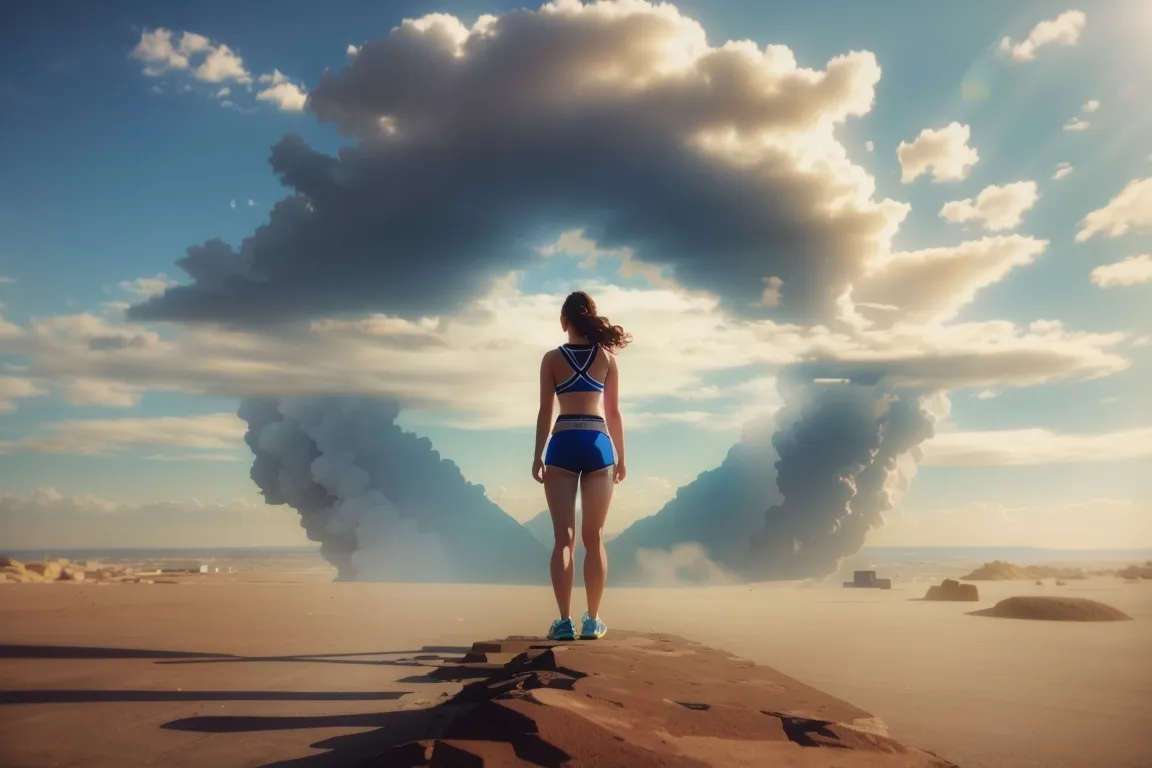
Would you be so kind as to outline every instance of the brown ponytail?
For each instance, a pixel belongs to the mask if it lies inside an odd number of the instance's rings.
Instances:
[[[563,317],[582,335],[588,338],[589,342],[609,350],[621,349],[631,342],[632,338],[620,325],[611,325],[607,318],[596,315],[596,305],[589,295],[581,291],[575,291],[566,298],[561,311]]]

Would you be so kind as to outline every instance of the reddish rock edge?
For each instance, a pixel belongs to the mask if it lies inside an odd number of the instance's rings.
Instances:
[[[736,766],[800,766],[956,768],[952,763],[889,738],[884,724],[864,711],[773,670],[675,636],[614,631],[607,639],[561,643],[521,637],[477,643],[463,660],[437,668],[434,677],[457,680],[480,678],[434,709],[423,738],[391,748],[361,765],[415,768],[419,766],[551,766],[613,768]]]

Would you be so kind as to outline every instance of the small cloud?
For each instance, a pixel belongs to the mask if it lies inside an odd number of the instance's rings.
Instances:
[[[231,208],[231,209],[235,210],[237,206],[236,200],[232,199],[229,204]]]
[[[1072,46],[1077,44],[1086,23],[1086,14],[1077,10],[1069,10],[1053,18],[1039,22],[1031,31],[1026,39],[1017,43],[1007,36],[1002,39],[999,47],[1001,52],[1009,55],[1014,62],[1022,62],[1034,60],[1038,49],[1048,45]]]
[[[1082,106],[1081,111],[1082,114],[1089,114],[1097,111],[1102,104],[1097,100],[1090,100]]]
[[[902,168],[902,183],[909,183],[931,170],[932,182],[959,181],[965,179],[979,159],[978,151],[968,145],[970,138],[970,126],[953,122],[940,129],[925,129],[910,143],[901,141],[896,151]]]
[[[993,399],[999,396],[998,392],[991,390],[983,390],[976,395],[977,399],[986,400]]]
[[[120,288],[142,299],[146,299],[162,293],[169,287],[177,283],[161,273],[149,278],[140,278],[130,281],[123,281],[118,284]]]
[[[258,205],[256,201],[252,199],[248,199],[247,202],[247,206],[250,207],[254,207]]]
[[[1090,128],[1090,123],[1082,118],[1074,117],[1065,123],[1062,130],[1075,132],[1084,131]]]
[[[231,93],[231,88],[227,87],[221,87],[214,95],[214,97],[220,99],[230,95]]]
[[[13,284],[17,282],[16,278],[8,276],[0,275],[0,284]]]
[[[356,45],[348,44],[346,51],[346,55],[350,57],[354,57],[358,54],[360,49]]]
[[[1134,286],[1140,284],[1152,283],[1152,253],[1127,258],[1121,261],[1101,266],[1094,269],[1091,274],[1091,282],[1101,288]]]
[[[868,152],[873,152],[874,150],[874,143],[871,141],[866,141],[865,143],[865,147]]]
[[[1069,162],[1059,162],[1052,177],[1055,180],[1059,180],[1064,178],[1071,174],[1073,168]]]
[[[1152,232],[1152,177],[1141,179],[1134,179],[1119,193],[1103,207],[1087,214],[1081,222],[1080,228],[1075,237],[1076,242],[1084,242],[1097,234],[1115,237],[1124,235],[1131,231],[1139,233]]]
[[[271,74],[262,75],[259,79],[261,83],[269,86],[256,94],[256,100],[269,101],[275,104],[282,111],[303,111],[308,94],[303,87],[289,81],[287,77],[277,69]]]
[[[1024,213],[1031,209],[1038,199],[1038,185],[1033,181],[1021,181],[1001,186],[991,185],[980,192],[976,198],[946,202],[938,214],[943,218],[956,224],[971,221],[980,221],[985,229],[995,231],[1014,229],[1021,223]]]

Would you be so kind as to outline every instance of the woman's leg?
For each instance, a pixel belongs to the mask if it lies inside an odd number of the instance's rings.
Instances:
[[[574,577],[575,517],[576,496],[579,483],[579,475],[553,466],[545,466],[544,483],[546,499],[553,525],[555,541],[550,563],[550,575],[561,618],[571,618],[571,599]]]
[[[583,573],[587,596],[587,610],[590,617],[597,617],[606,582],[607,570],[607,560],[603,537],[603,530],[614,490],[614,465],[610,465],[604,469],[583,475],[581,479],[581,536],[585,551]]]

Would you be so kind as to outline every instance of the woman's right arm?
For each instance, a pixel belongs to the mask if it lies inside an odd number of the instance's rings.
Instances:
[[[626,473],[625,466],[625,438],[621,412],[619,406],[619,373],[616,355],[611,355],[609,359],[609,369],[605,380],[604,397],[605,418],[607,427],[615,449],[617,462],[616,474],[617,482],[623,480]]]

